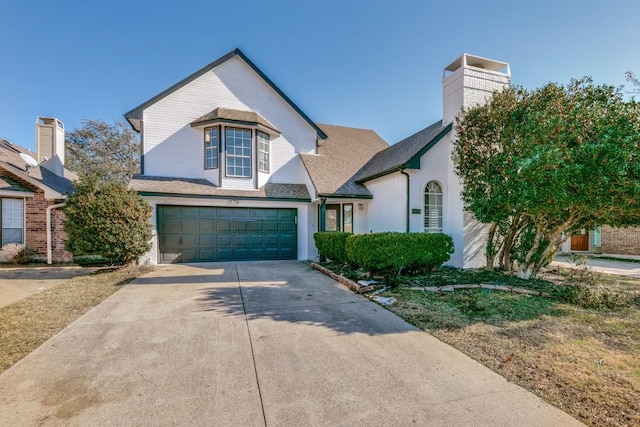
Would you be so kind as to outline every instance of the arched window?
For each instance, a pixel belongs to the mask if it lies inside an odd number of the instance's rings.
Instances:
[[[424,226],[425,232],[442,232],[442,220],[443,194],[440,185],[434,181],[430,181],[425,188],[424,203],[425,204],[424,211]]]

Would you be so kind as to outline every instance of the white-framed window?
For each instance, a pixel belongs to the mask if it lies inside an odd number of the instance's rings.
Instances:
[[[442,232],[443,229],[442,222],[443,195],[441,187],[436,181],[430,181],[425,188],[424,201],[424,228],[425,232]]]
[[[204,152],[204,165],[205,169],[214,169],[218,168],[218,157],[220,138],[220,132],[219,127],[214,127],[205,129]]]
[[[2,246],[9,243],[24,243],[24,203],[23,199],[9,198],[1,198],[1,206],[2,214],[1,219],[2,224],[1,235],[2,233],[1,240]]]
[[[258,171],[260,172],[269,173],[270,167],[269,159],[270,155],[270,138],[268,134],[258,131],[257,134],[258,158]]]
[[[238,177],[251,178],[251,151],[252,131],[247,129],[233,128],[227,127],[225,130],[226,176],[231,177]]]

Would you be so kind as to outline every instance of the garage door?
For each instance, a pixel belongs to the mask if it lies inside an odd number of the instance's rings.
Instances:
[[[159,206],[157,215],[160,263],[180,262],[213,261],[274,259],[297,259],[296,209],[236,208],[178,206]]]

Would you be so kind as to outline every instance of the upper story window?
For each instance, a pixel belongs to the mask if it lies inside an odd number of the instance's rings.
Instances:
[[[204,153],[205,169],[215,169],[219,167],[218,156],[220,140],[220,130],[218,126],[210,128],[205,129]]]
[[[252,134],[251,130],[226,127],[225,132],[226,162],[226,176],[231,177],[251,177],[251,146]]]
[[[425,188],[424,201],[425,208],[424,211],[424,226],[425,232],[442,232],[443,228],[443,224],[442,220],[443,216],[442,212],[443,206],[443,194],[440,185],[434,181],[430,181]]]
[[[269,159],[270,155],[270,139],[269,135],[263,132],[258,131],[257,134],[258,158],[258,171],[260,172],[269,173],[270,167]]]

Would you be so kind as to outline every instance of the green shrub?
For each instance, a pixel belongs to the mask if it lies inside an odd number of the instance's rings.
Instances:
[[[126,188],[123,184],[113,182],[100,184],[95,180],[76,181],[74,193],[68,197],[64,211],[66,215],[65,230],[67,234],[66,248],[75,255],[101,255],[111,263],[119,265],[136,262],[140,256],[150,249],[151,225],[149,221],[152,211],[152,207],[134,191]]]
[[[454,250],[453,242],[450,236],[442,233],[400,233],[387,232],[356,235],[348,237],[346,243],[346,252],[348,259],[359,267],[372,272],[394,273],[399,275],[402,270],[421,271],[436,269],[449,259]]]
[[[351,233],[341,232],[318,232],[313,235],[315,244],[321,256],[323,256],[337,263],[347,263],[348,259],[345,248],[347,238],[352,235]]]

